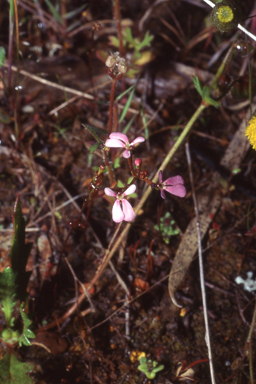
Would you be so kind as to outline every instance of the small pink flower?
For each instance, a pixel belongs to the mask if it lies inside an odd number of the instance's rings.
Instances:
[[[126,190],[126,191],[121,194],[113,191],[109,188],[105,188],[104,191],[106,195],[115,197],[116,199],[112,209],[112,218],[114,222],[119,223],[123,221],[123,220],[128,222],[133,220],[135,218],[135,214],[131,205],[124,197],[131,194],[135,192],[136,188],[135,184],[131,184]],[[121,205],[122,202],[122,207]]]
[[[183,197],[185,197],[186,193],[186,190],[184,186],[184,181],[182,177],[181,176],[177,176],[171,177],[163,181],[162,172],[163,171],[159,171],[158,178],[159,176],[159,183],[157,186],[160,188],[161,192],[161,196],[164,200],[166,197],[164,190],[176,196]]]
[[[135,144],[146,141],[143,137],[138,137],[130,143],[129,142],[128,137],[124,134],[119,132],[115,132],[110,134],[105,144],[106,147],[125,148],[123,155],[124,158],[129,158],[131,155],[131,151],[133,148]]]

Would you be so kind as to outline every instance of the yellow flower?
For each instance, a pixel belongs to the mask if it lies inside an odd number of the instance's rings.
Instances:
[[[218,12],[218,16],[217,16],[220,22],[224,23],[228,23],[232,21],[234,17],[234,15],[231,7],[227,6],[223,6],[219,8]]]
[[[132,363],[136,361],[136,360],[140,360],[141,358],[146,356],[145,352],[133,351],[132,350],[130,357],[130,359]]]
[[[246,129],[245,135],[247,136],[254,150],[255,149],[256,151],[256,116],[253,116],[250,120],[248,125]]]

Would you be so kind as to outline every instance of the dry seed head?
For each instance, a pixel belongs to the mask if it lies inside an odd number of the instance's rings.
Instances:
[[[118,76],[117,75],[126,73],[127,69],[127,63],[125,58],[120,57],[120,56],[119,52],[115,52],[114,54],[109,55],[106,61],[106,65],[111,71],[114,76]]]

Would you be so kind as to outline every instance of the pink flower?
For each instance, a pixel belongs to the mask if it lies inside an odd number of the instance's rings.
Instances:
[[[128,137],[124,134],[119,132],[115,132],[110,134],[105,144],[106,147],[125,148],[123,155],[124,158],[129,158],[131,155],[131,151],[136,143],[144,142],[146,140],[142,137],[138,137],[130,143],[129,142]]]
[[[133,193],[136,189],[136,187],[134,183],[127,188],[125,192],[121,193],[117,193],[113,191],[109,188],[105,188],[104,191],[106,195],[110,196],[114,196],[116,199],[112,209],[112,218],[114,222],[119,223],[123,221],[123,220],[128,222],[133,220],[135,218],[135,214],[131,205],[124,197]],[[122,207],[121,205],[122,202]]]
[[[158,178],[159,176],[159,183],[157,186],[160,188],[161,192],[161,196],[164,200],[166,197],[164,190],[176,196],[183,197],[185,197],[186,193],[186,190],[184,186],[184,181],[182,177],[181,176],[177,176],[171,177],[163,181],[162,172],[163,171],[159,171]]]

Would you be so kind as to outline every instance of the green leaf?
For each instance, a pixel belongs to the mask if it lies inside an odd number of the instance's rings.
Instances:
[[[97,143],[101,143],[103,142],[99,137],[97,133],[97,132],[102,131],[104,131],[94,127],[87,124],[82,124],[82,126],[87,129],[88,129],[95,139]],[[106,134],[105,130],[104,133]]]
[[[4,47],[0,47],[0,66],[1,68],[3,64],[5,59],[5,51]]]
[[[139,369],[140,371],[145,373],[148,372],[148,364],[147,363],[143,363],[142,365],[141,363],[138,367],[138,371]]]
[[[98,143],[96,143],[89,148],[89,153],[91,154],[95,152],[98,148],[100,145],[100,143],[96,142]]]
[[[113,167],[115,169],[116,169],[120,167],[120,157],[118,157],[114,160]]]
[[[217,108],[221,105],[221,103],[211,98],[210,93],[210,88],[209,86],[205,86],[202,88],[198,77],[193,77],[193,82],[195,86],[196,89],[201,96],[204,101],[208,104],[213,106]]]
[[[141,112],[143,125],[145,132],[145,139],[148,140],[149,138],[148,122],[147,119],[146,115],[144,113],[144,109],[142,108]]]
[[[34,369],[34,365],[30,363],[25,363],[18,361],[15,355],[8,352],[0,361],[0,384],[33,384],[34,380],[26,374]]]
[[[22,344],[26,346],[30,346],[31,345],[30,338],[35,338],[35,334],[29,329],[29,327],[31,324],[31,322],[26,314],[24,310],[24,305],[23,303],[20,307],[20,313],[22,318],[23,324],[23,331],[19,338],[19,346],[22,346]]]
[[[117,183],[117,187],[120,188],[124,188],[125,186],[121,180],[118,180]]]
[[[136,50],[139,51],[143,48],[147,46],[150,46],[151,44],[151,42],[154,38],[154,36],[150,35],[148,31],[147,31],[142,42],[141,43],[137,45]]]
[[[116,98],[116,101],[119,101],[123,96],[129,92],[134,88],[136,87],[137,83],[136,81],[136,84],[133,85],[127,89]]]
[[[126,29],[125,27],[125,40],[131,44],[132,45],[134,45],[134,40],[132,35],[131,28],[127,27]]]
[[[125,117],[128,110],[130,106],[135,90],[135,88],[133,88],[130,94],[123,110],[121,115],[119,119],[119,122],[122,122]]]
[[[129,129],[131,126],[136,117],[136,115],[134,115],[130,120],[126,126],[123,130],[123,133],[126,134],[129,130]]]
[[[109,41],[109,44],[115,47],[119,48],[119,42],[118,38],[115,38],[117,37],[111,35],[111,36],[108,37]]]
[[[164,369],[164,365],[157,365],[157,366],[153,368],[152,372],[156,373]]]
[[[203,90],[201,86],[199,78],[196,76],[197,77],[192,77],[193,82],[196,89],[201,96],[202,98],[203,96]]]
[[[147,378],[152,380],[153,379],[155,378],[156,374],[153,372],[149,372],[145,373]]]
[[[8,328],[12,325],[11,323],[11,319],[12,311],[16,303],[15,300],[16,287],[15,284],[16,277],[12,269],[13,268],[7,267],[0,275],[0,300],[2,305],[2,309],[4,313],[7,327]]]
[[[217,108],[221,105],[221,103],[216,101],[215,100],[211,98],[210,93],[210,87],[206,86],[203,89],[202,97],[204,101],[211,105],[212,105]]]
[[[70,19],[81,13],[82,11],[88,7],[88,4],[83,4],[83,5],[78,8],[77,7],[74,11],[73,9],[72,11],[65,14],[64,17],[66,20]]]
[[[45,0],[46,3],[50,10],[52,14],[56,20],[57,21],[62,25],[63,25],[63,21],[61,16],[57,11],[50,1],[49,0]]]
[[[25,243],[25,221],[22,215],[20,200],[18,194],[15,204],[14,209],[13,220],[14,234],[11,248],[10,253],[12,269],[16,277],[15,281],[16,295],[16,299],[23,301],[25,301],[27,295],[26,290],[29,278],[30,278],[31,272],[26,272],[26,265],[33,243]]]

